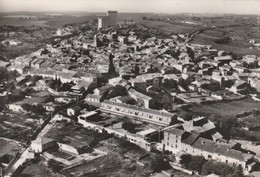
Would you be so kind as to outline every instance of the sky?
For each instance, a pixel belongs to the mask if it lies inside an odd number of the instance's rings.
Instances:
[[[21,11],[62,11],[75,11],[98,12],[104,12],[108,10],[116,10],[119,12],[144,12],[167,13],[224,13],[247,14],[260,14],[260,0],[0,0],[0,12]]]

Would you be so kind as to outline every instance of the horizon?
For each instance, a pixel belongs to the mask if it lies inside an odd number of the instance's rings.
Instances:
[[[260,11],[260,0],[211,0],[209,3],[208,0],[160,0],[143,0],[141,4],[139,0],[74,0],[73,2],[70,0],[43,0],[45,1],[37,0],[0,0],[0,7],[1,13],[28,12],[40,13],[43,12],[64,12],[96,13],[100,13],[105,12],[108,10],[115,10],[121,13],[149,13],[176,14],[181,14],[185,13],[194,14],[226,14],[255,15],[259,15]],[[138,2],[139,6],[135,7]]]
[[[246,14],[236,13],[217,13],[211,12],[213,13],[194,12],[196,13],[186,12],[170,13],[164,12],[166,13],[160,12],[134,12],[120,11],[116,11],[120,14],[153,14],[170,15],[176,15],[180,14],[193,15],[229,15],[241,15],[256,16],[260,16],[260,13],[254,13],[256,14],[250,13]],[[44,11],[12,11],[0,12],[0,14],[23,13],[30,13],[34,14],[38,13],[41,14],[45,13],[56,14],[64,15],[72,13],[85,13],[86,15],[89,14],[95,14],[99,13],[104,14],[108,11],[110,11],[110,9],[109,9],[106,11],[70,11],[48,11],[42,10]]]

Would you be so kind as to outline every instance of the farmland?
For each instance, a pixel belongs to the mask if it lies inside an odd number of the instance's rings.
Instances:
[[[0,115],[0,132],[1,136],[7,138],[12,139],[18,141],[22,143],[26,143],[26,142],[30,136],[32,136],[34,132],[41,124],[41,117],[38,116],[30,117],[27,115],[21,115],[14,113],[8,113],[5,115]]]
[[[20,176],[21,177],[40,177],[44,176],[53,177],[58,177],[61,175],[56,175],[56,174],[50,171],[50,169],[48,169],[47,165],[42,162],[35,162],[37,163],[33,163],[27,166]]]
[[[243,114],[247,112],[251,112],[255,110],[260,110],[260,106],[259,102],[253,101],[252,99],[248,98],[247,99],[237,100],[229,102],[214,103],[209,105],[204,105],[196,107],[190,108],[191,112],[197,115],[204,116],[215,115],[220,117],[233,116],[235,117],[236,116]]]
[[[13,141],[2,138],[0,138],[0,157],[1,157],[6,154],[13,155],[14,155],[18,152],[21,152],[22,151],[22,147],[17,143]]]

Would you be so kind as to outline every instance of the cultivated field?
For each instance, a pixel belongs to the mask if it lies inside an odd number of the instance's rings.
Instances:
[[[14,155],[18,152],[21,152],[22,151],[22,147],[17,143],[12,141],[1,138],[0,139],[0,157],[1,157],[6,154],[13,155]]]
[[[32,163],[32,164],[27,166],[20,176],[21,177],[41,177],[45,176],[52,177],[58,177],[61,175],[56,175],[56,174],[51,172],[45,164],[42,163],[44,162],[38,162],[36,163]]]
[[[190,110],[197,115],[206,116],[208,116],[212,114],[223,117],[228,116],[235,116],[240,115],[247,112],[251,112],[254,110],[260,110],[260,106],[259,102],[257,102],[249,98],[246,99],[238,100],[230,102],[219,103],[215,103],[208,105],[204,105],[196,107],[191,108]]]

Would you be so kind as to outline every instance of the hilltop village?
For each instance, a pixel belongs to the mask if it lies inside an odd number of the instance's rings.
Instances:
[[[84,24],[80,26],[66,26],[57,30],[55,39],[45,47],[28,55],[20,56],[9,61],[1,61],[0,65],[9,77],[1,81],[1,97],[5,99],[3,115],[10,116],[10,120],[6,119],[5,123],[7,127],[17,125],[19,133],[13,137],[7,131],[4,135],[8,138],[23,142],[25,150],[21,153],[15,154],[15,158],[5,163],[2,169],[5,174],[14,174],[29,161],[40,156],[63,168],[55,173],[75,175],[83,175],[88,173],[95,176],[96,172],[85,171],[79,174],[79,169],[83,168],[87,162],[109,157],[108,154],[116,154],[124,143],[126,148],[124,154],[138,164],[143,167],[150,163],[146,156],[152,157],[156,154],[163,154],[173,169],[183,171],[191,175],[195,172],[198,176],[200,171],[183,165],[184,158],[188,156],[191,158],[200,156],[204,163],[212,163],[230,166],[230,171],[218,175],[230,176],[234,167],[239,168],[246,175],[253,171],[259,162],[254,152],[243,149],[239,143],[231,139],[226,139],[218,130],[214,123],[206,117],[186,117],[177,110],[197,104],[205,104],[242,99],[248,96],[252,97],[255,101],[260,101],[258,94],[260,90],[260,58],[255,55],[246,55],[238,59],[234,54],[217,50],[208,45],[193,44],[189,42],[193,34],[173,34],[169,36],[163,34],[157,30],[136,24],[132,21],[124,24],[109,26],[109,14],[104,17],[99,17],[98,28],[87,28]],[[208,168],[206,175],[218,172]],[[22,120],[11,121],[14,116]],[[132,151],[133,146],[139,150]],[[169,168],[165,171],[163,172],[169,174]],[[115,12],[111,12],[114,17]]]

